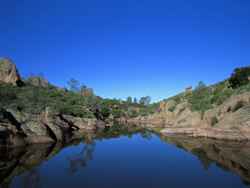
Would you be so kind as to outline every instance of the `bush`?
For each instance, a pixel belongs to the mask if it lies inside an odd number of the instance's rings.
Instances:
[[[229,79],[230,86],[235,89],[236,88],[241,87],[239,86],[245,85],[249,83],[250,69],[250,67],[245,67],[241,68],[238,68],[234,70],[234,72]]]
[[[210,87],[206,87],[201,81],[193,92],[192,96],[189,99],[189,103],[192,105],[191,108],[194,111],[199,111],[204,112],[209,109],[212,108],[211,96],[211,92],[212,92]]]
[[[218,121],[217,117],[213,116],[215,117],[212,117],[211,122],[211,126],[215,126],[218,122]]]

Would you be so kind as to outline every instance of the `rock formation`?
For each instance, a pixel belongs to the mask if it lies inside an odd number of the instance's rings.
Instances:
[[[70,141],[68,140],[75,139],[81,137],[81,134],[95,131],[98,127],[98,121],[94,119],[80,118],[67,115],[55,114],[51,112],[47,107],[44,113],[35,115],[33,114],[20,114],[20,112],[10,111],[2,109],[0,111],[0,146],[19,146],[32,144],[37,143],[46,143],[61,142],[66,143]]]
[[[202,113],[197,111],[191,111],[191,105],[187,101],[183,101],[178,104],[171,100],[164,102],[160,103],[160,113],[156,113],[152,115],[144,117],[139,117],[131,119],[127,119],[126,122],[139,125],[150,129],[155,128],[162,128],[161,133],[165,135],[174,134],[186,134],[190,136],[199,137],[205,137],[221,139],[244,140],[250,140],[250,92],[245,92],[245,93],[234,95],[226,100],[223,104],[220,105]]]
[[[49,86],[49,84],[48,80],[45,79],[45,78],[38,76],[32,76],[28,78],[27,83],[28,83],[33,86],[40,87],[45,87],[45,88]]]
[[[21,78],[15,65],[15,64],[12,63],[12,61],[6,58],[1,58],[0,61],[0,82],[14,84],[12,85],[16,85],[20,84],[21,80]]]

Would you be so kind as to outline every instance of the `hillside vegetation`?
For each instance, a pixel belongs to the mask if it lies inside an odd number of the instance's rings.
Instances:
[[[234,70],[234,72],[229,79],[223,81],[216,84],[210,86],[206,86],[203,82],[199,82],[195,89],[194,90],[181,93],[173,97],[166,99],[165,102],[167,102],[171,100],[175,101],[176,106],[177,105],[183,102],[187,102],[191,104],[191,110],[194,111],[204,112],[217,106],[222,104],[227,99],[233,95],[237,95],[246,92],[250,91],[250,79],[249,81],[250,73],[250,67],[244,67],[242,68],[238,68]],[[174,111],[175,106],[173,106],[171,111]]]
[[[11,109],[26,113],[38,114],[44,111],[48,107],[56,113],[70,115],[78,117],[87,118],[96,118],[104,120],[110,117],[118,118],[123,117],[128,117],[145,116],[155,111],[155,105],[150,104],[136,103],[128,101],[124,101],[116,99],[104,99],[93,94],[89,95],[85,95],[80,92],[72,90],[66,89],[61,89],[51,85],[49,85],[46,87],[35,86],[25,81],[23,86],[15,86],[10,84],[2,83],[0,85],[0,103],[1,107],[7,109]]]

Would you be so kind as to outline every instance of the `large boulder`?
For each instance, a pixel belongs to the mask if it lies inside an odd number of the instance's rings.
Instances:
[[[0,109],[0,145],[11,146],[15,145],[16,146],[20,146],[25,144],[24,141],[25,133],[21,130],[20,126],[21,126],[20,124],[15,118],[12,114],[4,109]]]
[[[50,132],[51,136],[57,141],[63,141],[64,137],[63,131],[66,129],[68,129],[68,124],[66,128],[65,125],[65,123],[62,124],[62,122],[57,115],[53,113],[49,107],[47,107],[45,111],[42,115],[41,120],[44,126],[45,125],[47,127]]]
[[[220,115],[220,118],[223,118],[224,115],[230,113],[236,112],[238,110],[242,107],[247,105],[250,104],[250,92],[246,92],[238,95],[234,95],[232,96],[221,105],[218,107]]]
[[[22,83],[21,78],[15,65],[16,64],[13,64],[11,60],[4,58],[0,58],[0,82],[14,84],[12,85],[17,85]]]
[[[27,136],[25,139],[27,143],[31,144],[36,143],[47,143],[54,142],[53,138],[51,138],[50,134],[47,127],[40,121],[39,117],[35,117],[31,118],[30,116],[30,119],[23,123],[21,127],[23,131]]]
[[[44,78],[40,76],[32,76],[28,78],[27,83],[28,83],[33,86],[39,87],[43,87],[45,88],[49,86],[49,84],[48,80],[47,80]]]
[[[81,130],[92,131],[96,129],[97,120],[95,119],[89,119],[85,118],[75,117],[68,115],[61,115],[61,119],[66,122],[70,125],[71,125],[72,128],[76,128],[77,130]]]
[[[160,102],[160,106],[159,109],[160,107],[160,112],[166,112],[170,111],[173,112],[177,104],[176,103],[174,100],[170,100],[168,101],[164,101]]]

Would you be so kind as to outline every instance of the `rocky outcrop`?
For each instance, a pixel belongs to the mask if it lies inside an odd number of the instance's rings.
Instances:
[[[12,61],[6,58],[1,58],[0,61],[0,82],[7,83],[15,85],[21,84],[21,78],[15,65],[15,64],[12,63]]]
[[[174,101],[170,100],[166,102],[162,102],[160,106],[160,112],[149,116],[143,117],[139,117],[131,119],[127,119],[126,122],[132,124],[136,124],[150,129],[159,128],[164,129],[160,132],[165,135],[174,134],[186,134],[190,136],[197,137],[205,137],[221,139],[244,140],[250,140],[250,92],[246,92],[241,94],[232,96],[222,104],[218,106],[203,113],[191,110],[191,106],[189,103],[184,101],[178,104]]]
[[[67,122],[70,126],[71,124],[71,128],[77,130],[88,131],[86,132],[91,131],[89,132],[94,131],[95,131],[97,127],[96,124],[97,126],[97,120],[95,119],[91,119],[76,117],[71,116],[67,115],[61,115],[61,119],[65,122]],[[96,126],[93,126],[94,125]]]
[[[81,137],[83,133],[94,132],[101,127],[105,127],[106,125],[104,122],[98,121],[95,119],[91,119],[75,117],[72,116],[54,113],[48,108],[41,114],[26,114],[10,110],[0,109],[0,146],[19,146],[32,144],[37,143],[52,143],[59,142],[66,143],[73,139]]]
[[[26,82],[31,85],[33,86],[46,88],[47,86],[48,88],[49,84],[48,80],[45,79],[45,78],[38,76],[31,76],[31,78],[30,76]]]

